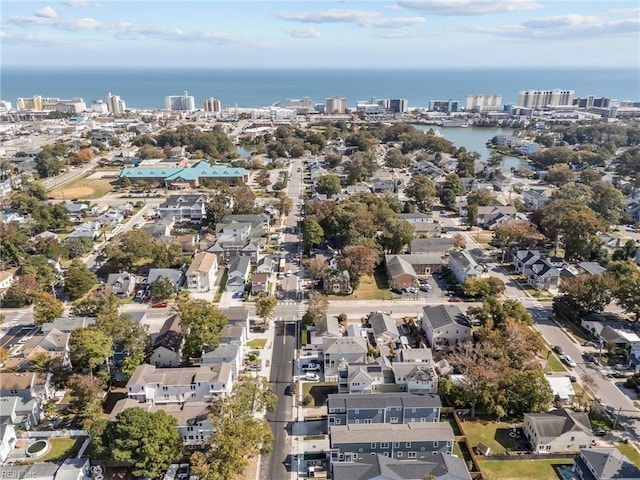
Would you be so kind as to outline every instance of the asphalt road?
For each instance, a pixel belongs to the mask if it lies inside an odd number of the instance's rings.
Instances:
[[[263,480],[284,479],[291,477],[292,452],[291,432],[293,420],[293,404],[295,397],[283,395],[287,385],[291,385],[293,380],[293,362],[296,343],[296,327],[294,322],[276,321],[272,327],[276,329],[274,339],[271,363],[270,385],[277,396],[277,407],[276,411],[268,413],[266,417],[269,422],[274,438],[271,454],[262,457],[260,473],[259,478]]]

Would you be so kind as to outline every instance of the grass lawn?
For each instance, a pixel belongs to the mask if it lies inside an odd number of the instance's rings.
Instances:
[[[590,421],[593,428],[603,428],[607,430],[611,430],[613,423],[609,416],[604,413],[600,413],[593,411],[589,414]]]
[[[314,400],[313,404],[309,405],[309,407],[319,407],[323,405],[328,394],[337,393],[337,383],[333,382],[304,382],[303,385],[303,397],[307,394],[311,394]]]
[[[558,480],[558,476],[553,466],[562,465],[571,465],[574,463],[570,460],[557,460],[506,460],[502,461],[496,460],[480,460],[479,462],[483,475],[483,480],[528,480],[532,479],[541,480]]]
[[[90,172],[58,187],[54,191],[49,192],[49,196],[58,199],[64,198],[68,200],[75,198],[82,199],[97,199],[112,191],[113,187],[111,183],[116,181],[112,178],[89,179]]]
[[[566,372],[567,370],[565,366],[551,350],[547,350],[546,352],[547,364],[546,362],[545,372]]]
[[[492,453],[500,454],[505,453],[507,449],[514,449],[516,445],[514,441],[508,436],[510,424],[505,422],[465,421],[461,425],[468,440],[471,447],[474,448],[481,442],[490,447]]]
[[[247,346],[252,349],[263,349],[267,341],[267,339],[253,339],[247,342]]]
[[[36,459],[30,460],[26,460],[20,463],[27,464],[45,462],[54,462],[66,459],[67,458],[74,458],[77,454],[86,438],[85,437],[73,438],[59,438],[54,437],[47,439],[50,444],[50,451],[45,455]]]
[[[394,297],[388,288],[386,279],[381,274],[380,276],[377,271],[374,276],[364,276],[360,278],[360,282],[358,288],[350,295],[343,296],[333,295],[328,296],[329,300],[390,300]]]
[[[622,443],[624,444],[620,444],[615,447],[640,469],[640,454],[634,447],[629,444]]]

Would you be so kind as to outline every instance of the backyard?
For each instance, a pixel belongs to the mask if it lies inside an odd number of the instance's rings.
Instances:
[[[53,437],[48,439],[50,445],[50,449],[45,456],[32,459],[21,461],[25,464],[44,462],[54,462],[63,460],[67,458],[74,458],[77,454],[86,438],[87,437],[69,438],[64,437],[62,438],[57,438]]]
[[[516,442],[509,436],[510,424],[505,422],[485,421],[464,421],[461,425],[468,440],[472,448],[477,447],[481,442],[490,448],[490,454],[503,454],[508,450],[514,450],[516,447]]]
[[[542,460],[483,460],[479,461],[484,480],[528,480],[532,479],[541,480],[558,480],[559,476],[556,472],[554,467],[560,465],[571,465],[574,463],[570,459],[564,460],[559,459],[549,460],[546,459]]]
[[[319,407],[324,405],[327,394],[337,393],[337,384],[334,382],[303,382],[303,399],[309,394],[313,400],[312,404],[305,405],[309,407]]]
[[[374,276],[362,276],[357,289],[352,294],[348,296],[348,300],[391,300],[393,296],[390,290],[389,291],[387,280],[383,272],[378,269],[374,272]],[[327,298],[330,300],[345,300],[344,296],[331,295]]]

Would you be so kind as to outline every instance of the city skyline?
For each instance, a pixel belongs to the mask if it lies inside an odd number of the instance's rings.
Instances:
[[[636,1],[593,2],[520,0],[411,0],[360,2],[193,1],[181,2],[146,1],[130,2],[77,0],[54,2],[4,2],[0,17],[0,35],[3,67],[140,66],[223,68],[324,68],[402,68],[605,67],[640,68],[640,10]]]

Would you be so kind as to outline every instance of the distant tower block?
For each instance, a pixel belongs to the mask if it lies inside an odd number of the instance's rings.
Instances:
[[[204,111],[207,112],[220,112],[221,110],[221,101],[213,97],[210,97],[204,100]]]

